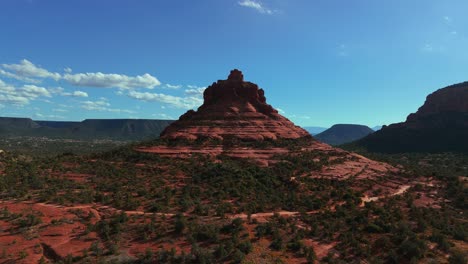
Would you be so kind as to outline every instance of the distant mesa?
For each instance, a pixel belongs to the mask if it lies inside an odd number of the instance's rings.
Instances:
[[[60,139],[87,140],[121,140],[130,141],[143,140],[157,137],[160,132],[170,124],[173,120],[125,119],[87,119],[81,122],[65,121],[39,121],[26,118],[0,117],[0,137],[8,138],[9,137],[42,137]]]
[[[374,132],[375,131],[365,125],[349,124],[336,124],[329,129],[315,136],[318,140],[331,145],[340,145],[346,143],[352,142],[360,139]]]
[[[409,115],[405,122],[389,125],[357,142],[358,145],[363,146],[370,151],[377,152],[393,153],[406,152],[444,152],[448,151],[468,153],[468,82],[465,82],[440,89],[427,96],[425,103],[419,108],[417,112]]]
[[[263,89],[260,89],[256,84],[244,81],[244,77],[241,71],[235,69],[230,72],[227,80],[220,80],[214,83],[204,91],[204,103],[199,107],[197,111],[190,110],[181,116],[178,121],[174,122],[161,133],[161,138],[173,140],[177,140],[181,139],[193,141],[203,139],[225,140],[234,138],[239,140],[248,141],[257,141],[285,139],[311,138],[310,134],[303,129],[295,125],[289,120],[281,115],[271,105],[267,104]]]

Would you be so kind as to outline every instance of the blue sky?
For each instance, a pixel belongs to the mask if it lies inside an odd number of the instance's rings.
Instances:
[[[197,107],[202,103],[201,94],[204,87],[219,79],[225,79],[231,69],[238,68],[244,72],[245,79],[253,82],[264,88],[268,102],[297,124],[307,126],[330,126],[336,123],[357,123],[371,126],[403,121],[409,113],[416,111],[429,93],[451,84],[468,80],[468,2],[464,0],[237,0],[142,0],[138,1],[108,0],[0,0],[0,116],[30,117],[39,120],[82,120],[88,118],[145,118],[158,119],[177,118],[188,109]]]

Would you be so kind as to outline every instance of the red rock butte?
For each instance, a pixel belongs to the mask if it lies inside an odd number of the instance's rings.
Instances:
[[[295,125],[289,120],[281,115],[271,105],[267,104],[263,89],[259,88],[256,84],[244,81],[243,73],[236,69],[232,70],[227,80],[219,80],[207,88],[204,92],[204,103],[199,107],[197,111],[190,110],[181,116],[178,121],[174,122],[161,133],[161,138],[173,140],[182,139],[193,141],[199,139],[212,139],[216,140],[237,139],[244,141],[260,141],[267,140],[288,139],[311,138],[310,134],[303,129]]]

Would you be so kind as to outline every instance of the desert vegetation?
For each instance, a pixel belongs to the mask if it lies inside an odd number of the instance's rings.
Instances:
[[[468,227],[465,222],[467,189],[466,184],[459,176],[466,175],[466,157],[460,154],[420,155],[374,155],[373,158],[396,164],[403,164],[404,169],[398,177],[414,183],[405,193],[363,203],[369,187],[376,184],[368,179],[361,180],[308,177],[308,173],[321,170],[324,166],[345,161],[346,155],[329,160],[323,152],[308,151],[298,155],[282,155],[281,161],[267,167],[260,167],[246,160],[220,156],[216,160],[202,155],[195,155],[189,159],[171,159],[148,153],[134,151],[135,146],[126,146],[111,151],[83,156],[69,154],[50,157],[35,157],[7,154],[1,157],[1,175],[0,188],[3,204],[0,216],[4,235],[37,241],[29,247],[19,247],[11,242],[4,247],[3,259],[30,259],[33,255],[42,256],[43,262],[86,263],[92,261],[116,263],[248,263],[263,259],[278,263],[357,263],[363,260],[388,263],[406,263],[424,261],[441,261],[448,255],[452,263],[462,263],[466,258],[463,252],[466,247]],[[42,231],[60,227],[65,230],[79,224],[75,237],[67,238],[82,249],[70,255],[63,255],[40,236]],[[30,202],[62,208],[72,215],[68,218],[48,216],[42,207],[18,210],[17,205]],[[431,207],[421,202],[435,187],[438,192]],[[277,144],[293,149],[301,147],[299,143],[289,144],[282,141]],[[277,147],[272,143],[263,143],[255,147]],[[390,174],[378,181],[396,178]],[[375,196],[383,191],[374,189]],[[34,244],[39,245],[34,252]]]

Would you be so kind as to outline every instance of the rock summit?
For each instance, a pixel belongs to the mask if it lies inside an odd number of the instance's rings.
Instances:
[[[295,139],[311,137],[309,133],[303,129],[295,125],[289,120],[281,115],[271,105],[267,104],[263,89],[259,88],[257,84],[244,81],[244,77],[241,71],[235,69],[230,72],[227,80],[219,80],[206,88],[203,95],[204,99],[204,103],[199,107],[197,111],[190,110],[181,116],[178,121],[174,122],[161,133],[161,138],[173,140],[182,139],[189,140],[210,139],[219,140],[236,139],[244,141],[258,141],[284,139]]]

